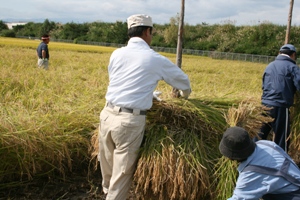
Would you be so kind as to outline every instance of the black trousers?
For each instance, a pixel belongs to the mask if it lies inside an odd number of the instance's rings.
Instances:
[[[271,130],[273,130],[275,134],[274,142],[287,152],[288,152],[289,145],[290,141],[288,138],[290,134],[290,115],[289,108],[279,107],[271,107],[271,109],[267,111],[267,114],[274,119],[272,122],[264,124],[261,128],[259,134],[258,134],[261,139],[267,139],[268,136]]]

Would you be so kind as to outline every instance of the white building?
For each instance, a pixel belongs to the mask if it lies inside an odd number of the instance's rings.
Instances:
[[[28,23],[26,22],[13,22],[9,23],[5,23],[8,27],[9,29],[13,29],[13,27],[19,25],[24,25]]]

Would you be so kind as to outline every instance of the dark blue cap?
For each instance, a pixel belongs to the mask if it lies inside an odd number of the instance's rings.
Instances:
[[[293,51],[296,52],[296,48],[291,44],[286,44],[284,45],[280,48],[280,52],[287,50]]]

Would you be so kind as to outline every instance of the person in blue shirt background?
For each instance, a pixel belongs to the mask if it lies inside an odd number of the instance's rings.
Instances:
[[[48,70],[49,66],[49,58],[50,58],[48,46],[50,40],[50,36],[47,34],[45,34],[41,37],[42,41],[37,48],[38,66],[40,68],[44,68],[42,69]]]
[[[239,162],[238,170],[239,174],[233,194],[233,196],[227,200],[258,200],[262,198],[264,200],[300,200],[300,170],[298,167],[286,152],[274,142],[266,140],[262,140],[255,142],[251,139],[248,133],[244,128],[238,127],[230,127],[225,132],[219,145],[219,149],[222,155],[232,160],[235,160]]]
[[[275,60],[268,65],[265,70],[263,75],[262,82],[262,95],[261,100],[263,105],[264,105],[271,109],[267,111],[267,115],[268,115],[274,119],[272,122],[263,124],[258,135],[262,139],[266,140],[271,130],[273,130],[275,134],[274,137],[274,142],[277,144],[287,152],[288,152],[289,143],[290,127],[290,115],[289,108],[293,105],[294,101],[294,95],[297,90],[300,91],[300,68],[296,65],[297,55],[296,48],[291,44],[285,44],[280,48],[279,53]]]

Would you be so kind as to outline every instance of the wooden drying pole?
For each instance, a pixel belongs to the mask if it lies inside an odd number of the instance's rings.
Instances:
[[[184,23],[184,16],[185,4],[185,0],[181,0],[181,10],[179,23],[178,30],[177,50],[176,55],[176,65],[180,68],[181,68],[182,60],[182,45],[183,41]],[[174,88],[172,90],[172,96],[178,98],[180,96],[179,91],[178,89]]]
[[[292,14],[293,10],[294,0],[291,0],[290,2],[290,6],[288,18],[287,30],[286,31],[285,44],[288,44],[290,40],[290,33],[292,18]]]

